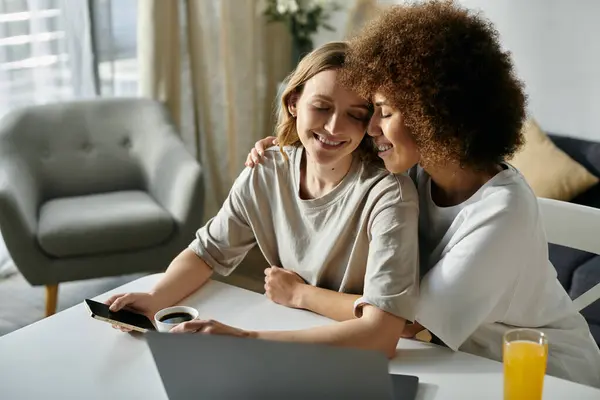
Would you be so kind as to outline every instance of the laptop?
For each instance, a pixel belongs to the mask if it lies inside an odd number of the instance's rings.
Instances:
[[[267,341],[255,339],[195,334],[176,334],[149,332],[145,335],[167,394],[170,400],[199,399],[223,400],[240,399],[328,399],[415,400],[418,387],[418,376],[390,375],[388,371],[388,360],[379,352],[322,345]]]

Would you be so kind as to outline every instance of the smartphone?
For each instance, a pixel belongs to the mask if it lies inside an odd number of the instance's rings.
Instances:
[[[101,303],[88,299],[84,301],[91,314],[91,317],[96,319],[127,328],[140,332],[154,331],[156,330],[152,322],[144,315],[125,310],[120,310],[116,312],[112,312],[106,304]]]

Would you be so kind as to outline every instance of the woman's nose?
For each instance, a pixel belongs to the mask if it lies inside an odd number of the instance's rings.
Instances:
[[[342,130],[341,124],[342,122],[340,117],[339,119],[337,114],[333,113],[327,120],[324,126],[324,128],[329,134],[334,135]]]
[[[382,131],[377,120],[376,121],[376,117],[372,117],[367,127],[367,134],[372,137],[376,137],[382,135]]]

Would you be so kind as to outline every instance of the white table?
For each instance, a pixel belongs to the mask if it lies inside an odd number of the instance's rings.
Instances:
[[[142,335],[134,336],[114,330],[107,324],[90,318],[84,305],[81,304],[0,338],[0,398],[9,400],[22,399],[167,399],[166,395],[152,357]],[[401,340],[398,345],[398,355],[390,364],[390,372],[418,375],[420,379],[419,399],[502,399],[502,364],[493,361],[429,344],[408,340]],[[262,295],[218,282],[213,281],[181,303],[198,308],[202,318],[212,318],[244,329],[298,329],[332,323],[329,319],[305,311],[290,309],[273,303]],[[551,377],[546,377],[544,399],[600,399],[600,390]],[[161,275],[151,275],[138,280],[98,297],[97,301],[103,301],[113,293],[149,290]]]

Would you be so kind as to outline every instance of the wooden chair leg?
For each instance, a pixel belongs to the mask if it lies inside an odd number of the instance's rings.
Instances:
[[[58,290],[58,283],[53,285],[46,285],[46,317],[53,315],[56,311],[57,306]]]

